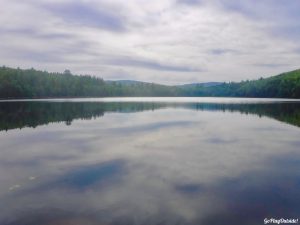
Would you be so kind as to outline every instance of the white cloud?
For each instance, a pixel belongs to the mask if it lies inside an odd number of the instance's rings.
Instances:
[[[0,0],[1,4],[5,6],[0,9],[0,21],[2,25],[0,31],[0,59],[2,64],[15,67],[19,66],[25,68],[32,67],[54,71],[62,71],[68,67],[73,73],[90,74],[100,76],[106,79],[130,78],[146,81],[172,84],[176,83],[214,81],[224,81],[248,79],[271,75],[298,68],[300,55],[298,50],[300,46],[296,40],[298,33],[290,28],[300,26],[292,19],[297,17],[294,9],[298,4],[293,1],[287,4],[277,18],[271,13],[278,12],[280,4],[266,0],[258,4],[257,9],[249,8],[249,2],[240,3],[239,1],[190,1],[156,0],[152,1],[138,0],[129,0],[125,2],[120,0],[108,1],[37,1],[33,0],[21,3],[17,1]]]

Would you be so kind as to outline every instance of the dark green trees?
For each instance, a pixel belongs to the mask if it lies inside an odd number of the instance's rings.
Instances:
[[[95,97],[118,96],[189,96],[250,97],[267,97],[290,98],[300,98],[300,70],[285,73],[268,78],[248,81],[224,83],[213,86],[198,85],[176,86],[170,86],[141,82],[131,82],[127,83],[117,82],[105,82],[103,79],[90,76],[72,75],[71,70],[65,70],[64,73],[50,73],[33,69],[26,70],[9,68],[4,66],[0,68],[0,98],[4,99],[9,98],[35,98],[68,97]]]
[[[71,75],[71,72],[67,69],[63,74],[59,73],[50,73],[36,70],[32,69],[25,70],[2,67],[0,70],[0,98],[31,98],[54,97],[68,97],[91,96],[100,96],[104,95],[104,89],[105,84],[102,79],[89,76],[77,76]]]

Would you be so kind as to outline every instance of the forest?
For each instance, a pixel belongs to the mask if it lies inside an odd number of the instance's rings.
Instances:
[[[69,97],[105,97],[138,96],[142,97],[147,96],[161,96],[159,97],[182,96],[194,97],[201,96],[228,97],[248,97],[287,98],[300,98],[300,70],[297,70],[266,78],[261,78],[257,80],[249,80],[238,82],[219,83],[215,85],[201,85],[203,84],[170,86],[152,83],[140,82],[136,82],[126,83],[110,81],[109,82],[97,77],[88,75],[73,75],[68,69],[61,73],[53,73],[31,69],[10,68],[3,66],[0,69],[0,99],[38,98]]]
[[[269,98],[300,98],[300,69],[294,71],[283,73],[282,74],[266,78],[261,78],[257,80],[248,80],[240,82],[235,82],[223,83],[219,85],[206,87],[200,85],[191,87],[185,90],[184,94],[188,96],[198,96],[233,97],[246,97]]]

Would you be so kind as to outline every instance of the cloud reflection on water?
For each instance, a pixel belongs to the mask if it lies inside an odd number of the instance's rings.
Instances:
[[[162,107],[158,110],[135,113],[110,113],[92,120],[74,120],[70,127],[60,123],[42,126],[32,129],[12,130],[6,133],[0,133],[0,199],[0,220],[3,225],[24,224],[179,224],[240,224],[247,221],[251,224],[262,223],[264,217],[296,217],[299,210],[299,166],[298,162],[300,158],[298,142],[300,131],[298,127],[288,125],[266,117],[260,117],[250,114],[241,114],[236,111],[204,110],[196,111],[189,108]],[[16,190],[8,190],[12,185],[21,185]]]

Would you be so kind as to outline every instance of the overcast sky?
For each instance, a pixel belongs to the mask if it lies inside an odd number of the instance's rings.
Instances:
[[[236,81],[264,77],[295,69],[300,68],[300,0],[99,0],[95,1],[65,0],[0,0],[0,64],[12,67],[32,68],[56,72],[62,72],[66,69],[70,69],[73,74],[89,74],[109,79],[131,79],[169,84],[214,81]]]

